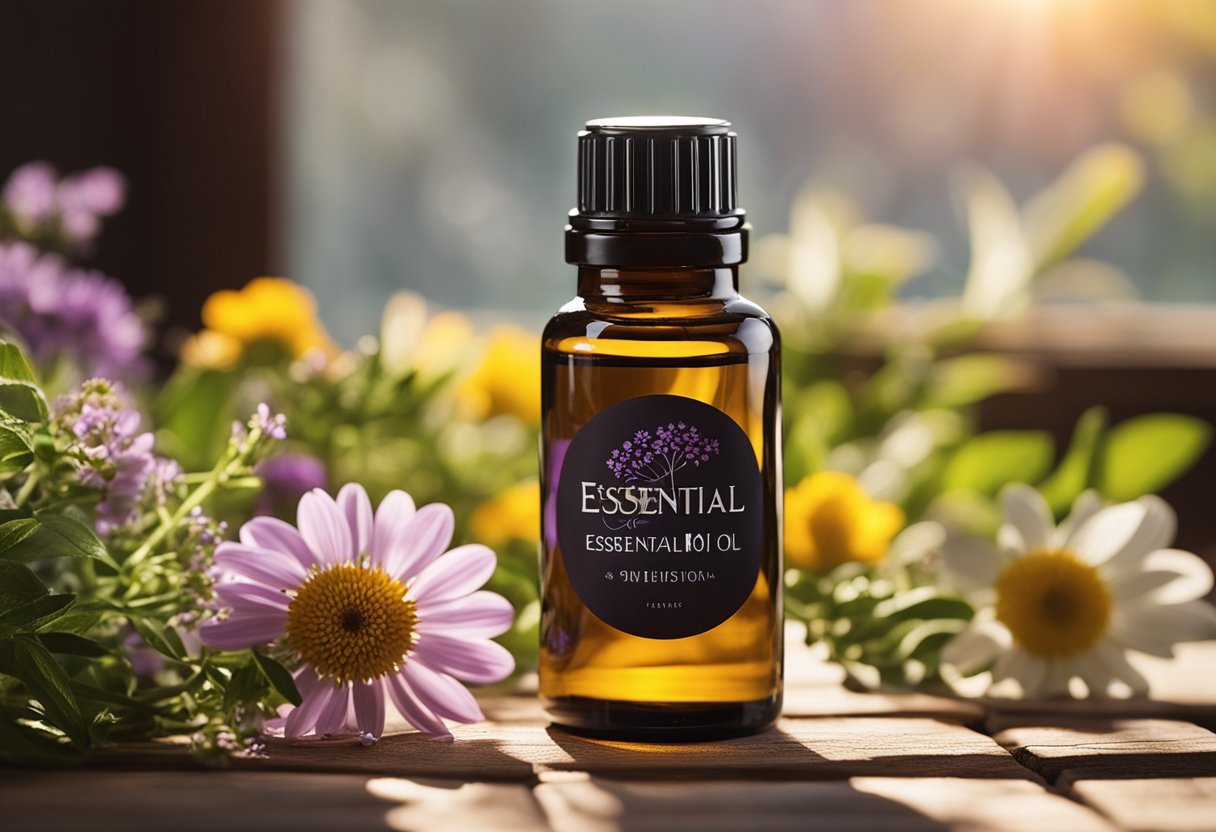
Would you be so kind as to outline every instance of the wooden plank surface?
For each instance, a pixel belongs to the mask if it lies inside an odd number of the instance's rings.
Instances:
[[[952,778],[855,778],[848,780],[808,783],[731,781],[716,783],[664,783],[612,781],[570,774],[545,775],[535,793],[554,829],[569,832],[723,832],[752,829],[801,830],[812,828],[866,832],[893,830],[915,832],[959,829],[992,832],[1032,829],[1041,832],[1109,832],[1113,827],[1096,813],[1025,780],[963,780]]]
[[[1081,800],[1100,811],[1123,829],[1133,832],[1208,832],[1216,828],[1216,776],[1202,778],[1160,779],[1083,780],[1072,784],[1071,790]]]
[[[182,772],[114,772],[92,771],[21,772],[6,770],[0,778],[0,826],[6,832],[168,832],[216,832],[220,830],[248,829],[260,832],[303,832],[307,830],[339,830],[353,832],[385,829],[384,818],[391,805],[367,792],[365,777],[329,774],[311,775],[305,779],[289,774],[262,772],[206,771]]]
[[[478,781],[529,781],[538,773],[548,771],[577,771],[623,778],[707,779],[776,777],[793,780],[838,779],[855,775],[938,776],[1016,779],[1030,776],[991,738],[961,726],[927,718],[863,717],[782,720],[777,727],[755,736],[705,743],[665,744],[632,743],[587,739],[535,724],[485,724],[455,728],[455,743],[441,743],[412,734],[385,737],[372,749],[351,741],[298,742],[271,741],[265,759],[239,760],[236,765],[253,769],[346,772],[449,778]]]
[[[1082,779],[1145,778],[1216,776],[1216,734],[1192,723],[1154,719],[1111,720],[1102,718],[1052,718],[1027,721],[1023,716],[993,716],[987,725],[995,739],[1022,763],[1051,782],[1063,785]]]

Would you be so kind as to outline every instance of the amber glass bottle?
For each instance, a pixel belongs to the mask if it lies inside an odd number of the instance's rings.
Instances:
[[[750,733],[773,723],[781,707],[782,671],[780,379],[778,334],[766,312],[738,294],[738,265],[746,259],[748,226],[735,198],[735,137],[728,122],[702,118],[642,117],[593,120],[579,136],[578,204],[567,228],[567,261],[578,267],[578,295],[551,319],[542,338],[542,496],[543,508],[540,694],[554,723],[582,733],[616,738],[695,739]]]

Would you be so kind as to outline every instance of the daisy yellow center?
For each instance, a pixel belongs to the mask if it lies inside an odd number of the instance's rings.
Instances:
[[[1092,648],[1107,630],[1110,622],[1112,602],[1108,589],[1096,570],[1066,549],[1037,549],[1017,558],[1003,570],[997,581],[996,617],[1007,627],[1018,644],[1031,653],[1044,658],[1063,658],[1083,653]]]
[[[286,629],[289,642],[304,660],[311,664],[319,676],[331,678],[341,684],[374,679],[397,670],[413,644],[417,621],[415,602],[405,598],[407,586],[378,568],[343,563],[312,574],[299,588],[288,609]]]

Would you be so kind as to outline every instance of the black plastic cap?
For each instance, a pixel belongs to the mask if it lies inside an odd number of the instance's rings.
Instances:
[[[732,265],[745,261],[748,231],[744,211],[737,206],[736,163],[736,138],[729,122],[711,118],[664,116],[593,119],[579,135],[577,208],[570,212],[566,238],[567,261],[577,265],[663,268]]]

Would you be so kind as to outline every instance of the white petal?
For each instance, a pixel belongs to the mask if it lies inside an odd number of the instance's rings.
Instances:
[[[997,578],[1007,561],[1006,557],[987,541],[976,538],[950,535],[941,546],[941,553],[945,569],[950,580],[961,590],[965,592],[983,589],[990,589],[995,585]]]
[[[1099,494],[1092,490],[1087,490],[1077,497],[1068,516],[1057,527],[1052,543],[1057,547],[1072,550],[1072,539],[1077,530],[1105,504]]]
[[[1151,553],[1143,562],[1143,571],[1120,573],[1110,584],[1112,594],[1116,600],[1146,601],[1161,604],[1183,603],[1204,597],[1213,587],[1213,572],[1204,560],[1191,553],[1175,549],[1162,549]]]
[[[1133,696],[1145,696],[1150,689],[1146,678],[1128,662],[1123,650],[1116,645],[1109,642],[1100,642],[1089,652],[1077,657],[1075,661],[1080,672],[1081,677],[1089,690],[1090,697],[1099,698],[1108,696],[1110,687],[1113,682],[1120,681],[1127,685]]]
[[[952,666],[962,675],[969,675],[985,667],[1011,646],[1011,639],[1008,629],[994,621],[972,621],[967,627],[949,641],[944,647],[941,654],[941,661]]]
[[[1059,698],[1068,696],[1070,692],[1070,683],[1075,673],[1075,668],[1070,662],[1059,660],[1053,660],[1048,663],[1047,673],[1041,688],[1041,696],[1045,698]]]
[[[1014,679],[1021,688],[1023,696],[1027,698],[1034,698],[1038,697],[1046,679],[1048,664],[1046,660],[1033,655],[1021,648],[1015,647],[998,657],[992,672],[994,684],[1007,679]]]
[[[1162,640],[1181,641],[1195,641],[1216,638],[1216,608],[1204,601],[1197,600],[1178,604],[1161,605],[1150,602],[1126,603],[1116,608],[1112,617],[1112,627],[1117,624],[1121,635],[1131,632],[1145,631]]]
[[[1016,483],[1008,486],[1001,493],[1001,503],[1007,524],[1016,534],[1015,540],[1020,539],[1021,543],[1019,549],[1024,552],[1049,547],[1054,529],[1054,521],[1050,510],[1045,500],[1037,490],[1025,484]]]
[[[1172,539],[1176,528],[1176,519],[1173,511],[1165,502],[1154,496],[1147,496],[1132,502],[1102,508],[1086,521],[1072,537],[1072,551],[1089,564],[1104,567],[1111,576],[1121,569],[1134,568],[1144,556],[1155,550],[1165,548]]]

